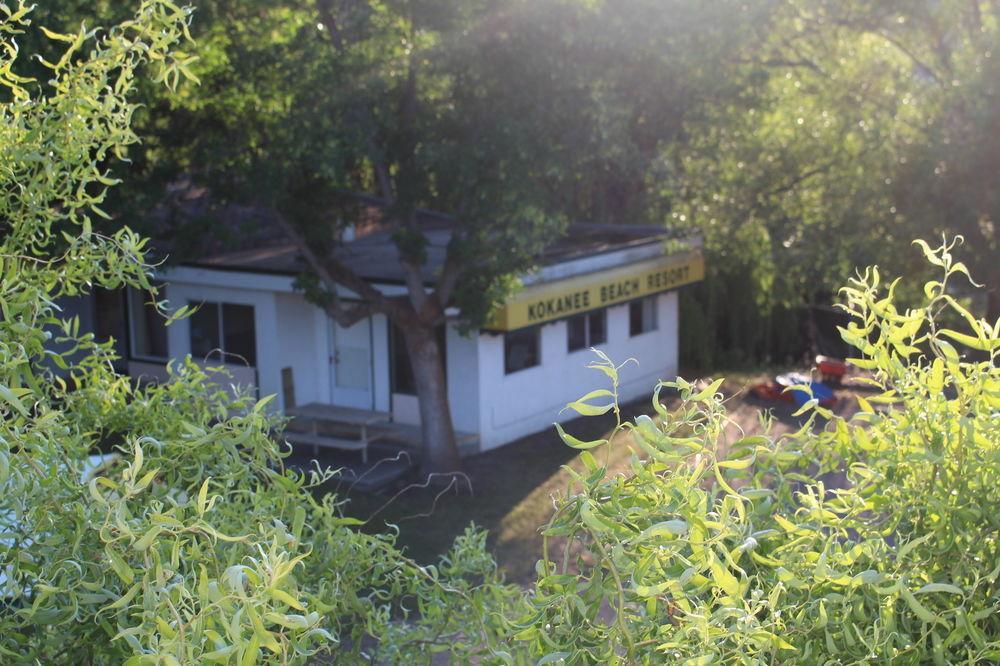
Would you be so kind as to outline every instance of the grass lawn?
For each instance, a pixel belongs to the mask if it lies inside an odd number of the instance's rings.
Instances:
[[[471,522],[489,531],[491,547],[509,581],[525,583],[533,579],[535,562],[540,558],[541,540],[538,530],[551,516],[553,496],[567,492],[571,478],[562,467],[582,468],[576,451],[564,445],[552,428],[494,450],[466,459],[464,465],[471,487],[465,484],[442,493],[441,489],[411,488],[394,497],[349,493],[346,510],[348,514],[368,521],[367,529],[381,531],[394,524],[399,530],[399,542],[416,561],[429,563],[446,550],[454,538]],[[775,418],[774,431],[779,433],[795,428],[797,424],[787,403],[764,403],[748,395],[748,387],[767,375],[761,374],[741,374],[726,380],[721,389],[727,399],[731,417],[749,434],[761,431],[760,411],[771,408]],[[611,471],[625,471],[631,452],[629,435],[622,435],[609,445],[593,451],[600,461],[607,459]],[[564,425],[568,432],[587,440],[605,437],[613,426],[613,419],[602,418],[579,418]],[[623,418],[630,419],[642,413],[653,414],[649,398],[623,406]],[[853,411],[855,403],[850,388],[838,390],[838,412]]]

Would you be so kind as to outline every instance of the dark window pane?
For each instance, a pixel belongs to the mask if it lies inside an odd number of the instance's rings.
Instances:
[[[630,336],[635,336],[642,333],[642,301],[632,301],[629,305],[629,314]]]
[[[155,308],[153,304],[154,297],[150,293],[137,290],[133,290],[130,295],[129,302],[129,315],[131,320],[132,338],[132,344],[131,355],[138,358],[147,358],[164,359],[168,356],[167,339],[167,333],[165,325],[165,319]]]
[[[122,300],[123,292],[119,290],[95,289],[93,293],[95,317],[95,333],[98,340],[102,342],[113,338],[117,343],[122,341],[125,327],[124,314],[125,309]]]
[[[392,391],[399,394],[416,395],[416,385],[408,352],[402,331],[398,326],[392,325],[391,329],[392,377]]]
[[[254,310],[253,306],[229,304],[223,304],[222,308],[223,348],[227,355],[226,362],[240,364],[245,363],[251,366],[256,366]]]
[[[587,347],[587,315],[578,315],[567,320],[567,347],[570,352]]]
[[[589,333],[589,346],[593,347],[602,344],[606,343],[606,326],[607,310],[599,310],[588,315]]]
[[[126,307],[123,300],[125,293],[122,289],[95,289],[93,293],[95,322],[95,334],[98,341],[113,340],[113,347],[116,354],[123,359],[127,355],[127,348],[125,344],[127,337]]]
[[[535,327],[506,333],[504,342],[505,350],[505,373],[510,373],[538,365],[539,361],[539,329]]]
[[[655,297],[649,297],[634,301],[629,304],[630,310],[630,335],[634,336],[651,331],[656,329],[657,325],[656,318],[656,304]]]
[[[657,327],[657,316],[656,308],[657,302],[655,297],[648,297],[643,300],[643,330],[647,332],[655,330]]]
[[[217,303],[192,303],[191,306],[197,308],[190,318],[190,341],[191,353],[194,358],[200,360],[206,360],[212,352],[217,352],[221,347],[219,324],[219,312]],[[214,353],[213,358],[218,361],[218,355]]]

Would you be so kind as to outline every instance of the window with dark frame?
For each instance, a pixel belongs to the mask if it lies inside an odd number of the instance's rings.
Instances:
[[[509,374],[539,365],[540,361],[540,330],[537,326],[504,333],[504,362],[505,374]]]
[[[237,304],[210,302],[197,303],[192,301],[190,305],[197,308],[189,318],[191,355],[196,359],[221,361],[229,363],[245,363],[251,366],[256,366],[256,344],[253,306]]]
[[[156,309],[154,296],[150,293],[136,289],[130,289],[127,294],[128,324],[130,341],[129,348],[129,357],[140,360],[166,361],[169,354],[167,341],[166,320],[163,314]]]
[[[630,302],[629,309],[630,336],[634,337],[657,329],[656,296],[650,296]]]
[[[605,309],[574,316],[567,320],[567,348],[569,352],[594,347],[606,342],[607,314]]]
[[[93,309],[95,325],[94,332],[97,339],[102,342],[113,341],[113,348],[118,357],[114,363],[116,367],[120,367],[124,360],[128,358],[128,342],[129,338],[128,329],[128,309],[126,301],[126,292],[121,289],[110,289],[96,288],[93,292]]]

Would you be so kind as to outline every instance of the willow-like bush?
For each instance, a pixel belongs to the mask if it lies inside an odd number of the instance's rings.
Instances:
[[[560,430],[564,442],[580,450],[587,472],[576,477],[575,491],[559,501],[551,521],[544,527],[545,549],[530,611],[513,626],[513,636],[546,663],[815,664],[993,663],[1000,659],[1000,388],[998,324],[975,319],[950,293],[953,281],[968,278],[966,268],[952,258],[953,243],[933,249],[920,242],[928,260],[942,271],[940,279],[926,283],[923,307],[901,311],[894,300],[895,283],[884,285],[876,268],[867,271],[841,292],[853,321],[841,335],[860,352],[851,362],[870,373],[871,397],[858,397],[859,412],[847,420],[809,402],[799,414],[809,419],[791,435],[730,436],[738,427],[728,419],[719,380],[701,390],[682,380],[660,383],[652,402],[658,416],[617,423],[616,433],[629,433],[635,454],[628,474],[609,474],[600,461],[600,448],[612,445],[606,440],[583,442]],[[619,368],[604,356],[592,366],[609,377],[612,388],[593,392],[569,406],[585,416],[618,411],[616,390]],[[676,410],[667,411],[658,397],[663,388],[677,391],[680,401]],[[945,317],[963,323],[960,331],[938,325]]]
[[[497,642],[482,619],[519,597],[496,583],[495,563],[484,551],[484,534],[469,530],[437,566],[419,567],[396,549],[392,535],[370,536],[357,531],[330,494],[316,500],[310,490],[326,476],[288,471],[272,433],[280,425],[259,400],[213,387],[204,370],[190,361],[174,366],[170,382],[141,390],[113,371],[111,347],[80,331],[78,320],[59,317],[58,299],[89,293],[94,287],[152,289],[143,240],[125,228],[106,236],[92,223],[108,188],[116,183],[108,171],[137,139],[129,127],[135,107],[128,97],[141,67],[152,66],[154,76],[172,86],[184,75],[188,57],[181,51],[190,12],[165,0],[143,0],[134,18],[103,32],[81,27],[77,34],[45,33],[66,47],[45,83],[18,76],[17,35],[32,27],[30,7],[0,5],[0,151],[0,561],[0,663],[252,664],[301,662],[319,651],[343,663],[424,661],[435,651],[449,650],[461,660]],[[88,453],[111,446],[117,457],[96,470],[88,468]]]

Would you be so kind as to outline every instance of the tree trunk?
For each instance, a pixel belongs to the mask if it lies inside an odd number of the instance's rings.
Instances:
[[[449,405],[442,352],[435,329],[412,325],[402,329],[415,379],[420,414],[423,443],[423,456],[420,473],[425,476],[434,473],[445,473],[459,471],[461,467]]]

